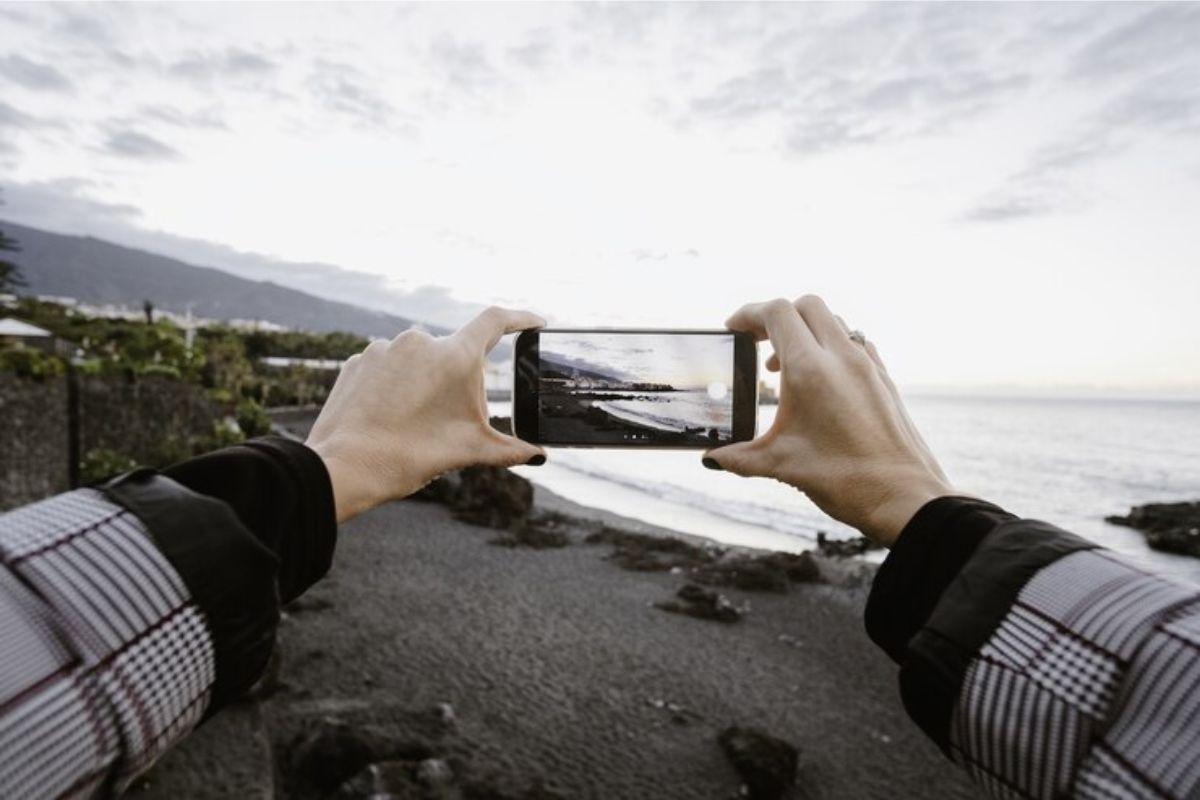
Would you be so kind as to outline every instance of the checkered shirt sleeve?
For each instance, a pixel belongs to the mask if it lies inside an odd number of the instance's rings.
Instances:
[[[1022,589],[1002,622],[968,667],[951,726],[951,754],[992,796],[1007,798],[1200,798],[1200,590],[1141,571],[1103,550],[1087,550],[1062,557],[1036,573]]]
[[[207,708],[215,675],[214,649],[204,615],[192,600],[182,578],[162,554],[139,518],[93,489],[80,489],[0,515],[0,744],[0,798],[74,798],[121,791],[129,781],[199,723]]]

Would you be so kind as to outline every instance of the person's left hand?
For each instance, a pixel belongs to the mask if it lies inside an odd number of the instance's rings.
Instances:
[[[491,307],[452,335],[438,338],[417,330],[407,330],[390,341],[378,340],[347,361],[306,442],[323,460],[331,476],[339,524],[388,500],[409,496],[446,471],[477,464],[511,466],[545,459],[544,452],[537,446],[498,432],[489,425],[483,378],[484,358],[504,334],[544,326],[546,321],[531,313]]]

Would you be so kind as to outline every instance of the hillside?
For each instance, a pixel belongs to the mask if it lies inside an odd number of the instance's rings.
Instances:
[[[183,313],[190,306],[196,316],[220,319],[261,319],[296,329],[319,332],[345,331],[373,337],[390,337],[414,324],[413,320],[336,301],[331,301],[270,282],[248,280],[215,268],[199,266],[141,250],[128,248],[90,237],[60,235],[0,220],[0,229],[18,241],[22,250],[11,257],[20,267],[28,285],[25,291],[35,294],[67,296],[91,303],[119,304],[137,308],[148,298],[160,309]]]

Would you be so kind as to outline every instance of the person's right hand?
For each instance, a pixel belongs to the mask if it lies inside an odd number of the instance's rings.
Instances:
[[[542,448],[496,431],[489,423],[484,384],[484,358],[504,334],[545,325],[543,320],[532,313],[490,307],[452,335],[437,338],[417,330],[407,330],[390,341],[378,340],[347,361],[305,443],[322,458],[330,475],[339,523],[384,502],[408,496],[446,471],[477,464],[508,466],[546,460]]]
[[[873,343],[853,341],[845,323],[831,313],[821,298],[809,294],[792,303],[782,299],[744,306],[725,323],[730,330],[750,332],[759,340],[770,339],[774,352],[766,366],[781,373],[780,399],[774,423],[768,431],[752,441],[728,445],[705,454],[724,469],[739,475],[772,477],[799,488],[829,515],[854,527],[881,544],[889,547],[918,509],[931,499],[956,493],[910,419]]]

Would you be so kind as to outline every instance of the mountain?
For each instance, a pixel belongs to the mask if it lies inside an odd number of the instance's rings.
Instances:
[[[18,241],[21,250],[9,258],[20,266],[29,293],[72,297],[92,304],[116,304],[138,309],[147,298],[158,308],[184,314],[190,305],[193,314],[206,318],[265,320],[291,328],[316,332],[345,331],[371,337],[391,337],[415,324],[414,320],[341,302],[333,301],[270,282],[249,280],[218,269],[194,265],[142,250],[119,246],[96,238],[60,235],[0,220],[0,230]],[[434,326],[423,326],[436,333],[445,332]]]

